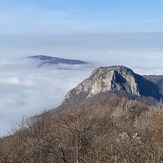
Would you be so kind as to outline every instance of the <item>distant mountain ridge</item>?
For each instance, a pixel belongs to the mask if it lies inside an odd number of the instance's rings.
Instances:
[[[160,90],[160,92],[163,96],[163,75],[144,75],[143,77],[151,81],[157,85],[158,85],[158,86]]]
[[[48,64],[49,65],[65,64],[68,65],[88,65],[89,63],[84,61],[73,59],[68,59],[56,57],[49,56],[43,55],[37,55],[35,56],[30,56],[26,57],[29,59],[33,59],[42,62],[38,65],[41,66],[43,66]]]
[[[84,105],[87,103],[93,102],[93,103],[107,96],[110,96],[114,95],[120,97],[126,97],[132,99],[142,100],[146,100],[150,102],[162,100],[163,96],[161,89],[157,83],[147,78],[135,73],[130,69],[124,66],[112,66],[110,67],[100,67],[94,70],[90,76],[90,77],[86,79],[75,87],[75,88],[69,91],[65,97],[64,101],[63,102],[59,107],[60,110],[69,109],[77,107],[80,105]]]

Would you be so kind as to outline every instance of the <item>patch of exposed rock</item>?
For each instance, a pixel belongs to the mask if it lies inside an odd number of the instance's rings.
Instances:
[[[75,88],[69,91],[65,97],[64,101],[63,102],[56,110],[60,112],[64,110],[69,110],[77,108],[80,108],[85,106],[94,104],[99,101],[101,101],[108,98],[113,96],[116,97],[116,96],[131,99],[139,100],[144,102],[148,104],[153,104],[159,100],[163,97],[160,91],[160,87],[155,83],[142,76],[135,73],[130,69],[126,67],[122,66],[112,66],[110,67],[100,67],[94,70],[90,76],[90,77],[86,79],[75,87]]]
[[[77,95],[81,93],[85,93],[87,98],[99,94],[99,93],[113,91],[113,92],[122,91],[128,93],[132,95],[141,96],[145,96],[149,97],[150,96],[156,98],[160,98],[159,90],[156,84],[155,84],[141,76],[136,74],[130,69],[126,67],[122,66],[114,66],[110,67],[102,67],[95,69],[92,73],[89,78],[80,83],[78,86],[73,89],[65,96],[65,100],[69,99],[70,98],[75,95]]]

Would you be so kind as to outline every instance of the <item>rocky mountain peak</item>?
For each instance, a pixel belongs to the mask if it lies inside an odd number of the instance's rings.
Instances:
[[[139,98],[144,97],[151,97],[158,100],[162,98],[162,96],[159,89],[157,85],[151,81],[135,73],[130,69],[124,66],[112,66],[110,67],[100,67],[95,69],[92,73],[89,78],[86,79],[82,82],[76,87],[66,94],[64,102],[68,100],[68,101],[78,97],[78,101],[81,101],[90,97],[104,93],[106,94],[110,92],[113,92],[118,95],[121,94],[127,94],[127,96],[135,96]]]
[[[100,67],[94,70],[88,79],[85,80],[72,90],[66,95],[66,99],[70,98],[73,94],[78,94],[82,92],[84,92],[87,94],[87,98],[90,97],[91,97],[99,93],[110,91],[120,91],[122,90],[128,93],[140,96],[139,88],[135,78],[134,72],[130,69],[126,67],[122,66],[112,66],[110,67]]]
[[[105,73],[105,74],[109,72],[110,71],[125,72],[123,73],[129,74],[133,74],[133,71],[130,69],[124,66],[111,66],[109,67],[100,67],[95,69],[90,76],[96,75],[99,74],[101,75],[101,73]]]

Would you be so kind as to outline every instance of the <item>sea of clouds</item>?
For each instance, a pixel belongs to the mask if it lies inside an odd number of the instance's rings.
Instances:
[[[46,110],[54,108],[61,104],[62,100],[63,100],[66,93],[84,79],[90,74],[91,68],[79,66],[70,66],[64,65],[50,66],[38,67],[38,63],[35,61],[31,61],[24,59],[11,60],[7,59],[9,60],[4,60],[0,62],[0,106],[1,104],[0,111],[0,134],[7,134],[10,130],[12,126],[21,120],[23,116],[28,117],[42,112]]]
[[[88,77],[93,69],[100,66],[124,65],[132,69],[137,73],[142,74],[152,74],[163,75],[163,66],[162,62],[163,58],[163,49],[162,45],[163,39],[163,33],[159,33],[155,34],[129,34],[87,35],[71,36],[41,37],[1,37],[0,40],[0,115],[0,135],[4,135],[7,134],[13,124],[20,121],[24,115],[28,117],[56,107],[60,105],[66,93],[73,88],[84,79]],[[43,54],[62,58],[77,59],[92,63],[90,67],[73,66],[63,65],[38,67],[38,63],[35,61],[24,59],[25,56],[37,55],[41,55]]]

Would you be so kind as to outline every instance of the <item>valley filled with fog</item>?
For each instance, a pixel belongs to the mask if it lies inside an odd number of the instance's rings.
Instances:
[[[69,37],[61,36],[46,38],[48,37],[36,38],[21,37],[9,38],[5,37],[0,39],[0,53],[1,57],[0,64],[0,106],[1,104],[0,113],[0,135],[6,134],[14,124],[20,121],[24,115],[29,117],[41,113],[45,110],[52,109],[60,105],[66,93],[73,88],[79,83],[90,75],[91,71],[96,67],[102,66],[123,65],[133,69],[136,73],[145,74],[152,74],[163,75],[163,63],[162,65],[163,53],[162,43],[163,39],[163,34],[131,34],[124,35],[113,34],[109,35],[90,35]],[[90,63],[90,66],[73,65],[73,66],[64,64],[54,65],[46,65],[40,68],[38,62],[26,59],[24,57],[28,56],[44,54],[51,56],[72,59],[79,59]]]
[[[68,66],[72,70],[67,70],[65,65],[60,65],[61,70],[54,66],[37,67],[38,63],[23,59],[13,60],[9,59],[1,62],[0,65],[0,102],[1,106],[0,111],[0,127],[1,129],[0,134],[6,133],[15,123],[20,121],[24,115],[27,116],[31,116],[42,112],[46,110],[54,108],[60,104],[64,98],[64,95],[81,81],[88,76],[90,72],[90,68],[87,69],[76,66]]]

